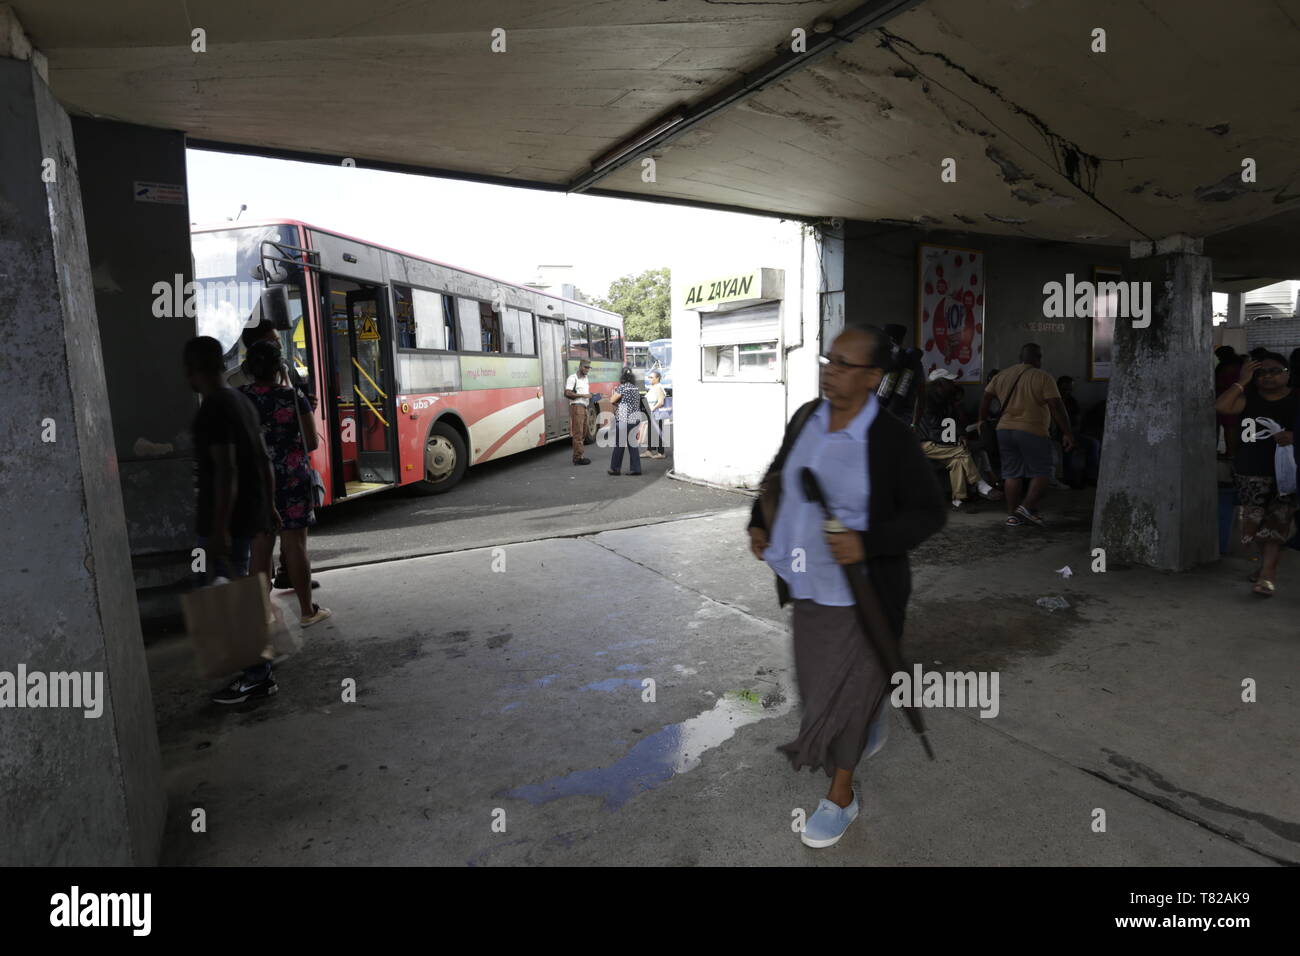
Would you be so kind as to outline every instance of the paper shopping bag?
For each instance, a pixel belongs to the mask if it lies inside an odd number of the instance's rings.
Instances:
[[[221,677],[271,659],[269,620],[271,616],[268,583],[265,574],[258,574],[198,589],[182,596],[182,609],[200,671],[205,678]]]

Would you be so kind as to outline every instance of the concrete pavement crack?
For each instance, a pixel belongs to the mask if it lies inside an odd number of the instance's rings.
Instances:
[[[1300,863],[1279,856],[1251,844],[1242,837],[1221,826],[1197,816],[1171,800],[1148,793],[1111,777],[1104,772],[1080,766],[1061,756],[995,726],[977,716],[961,714],[963,718],[984,725],[991,731],[1019,746],[1033,751],[1048,759],[1102,781],[1154,806],[1225,839],[1247,851],[1283,866],[1296,866]]]
[[[605,550],[611,554],[621,558],[660,577],[677,587],[695,594],[716,605],[728,608],[765,627],[778,632],[783,636],[788,633],[787,628],[757,616],[744,607],[715,598],[703,591],[677,581],[655,568],[594,540],[595,535],[578,536]]]
[[[1111,777],[1104,772],[1076,766],[1075,769],[1105,782],[1170,813],[1207,830],[1251,852],[1284,866],[1298,866],[1300,862],[1284,858],[1252,845],[1239,835],[1215,823],[1195,816],[1172,800],[1148,793]]]

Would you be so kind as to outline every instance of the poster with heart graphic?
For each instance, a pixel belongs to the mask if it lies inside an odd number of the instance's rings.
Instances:
[[[945,369],[954,373],[960,383],[981,383],[985,293],[983,286],[983,253],[977,250],[922,244],[918,247],[918,295],[919,309],[916,340],[923,353],[923,369],[927,377],[936,369]]]

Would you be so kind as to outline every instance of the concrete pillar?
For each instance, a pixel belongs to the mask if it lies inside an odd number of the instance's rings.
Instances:
[[[1150,326],[1135,328],[1133,318],[1118,318],[1115,325],[1114,371],[1109,384],[1102,463],[1093,521],[1092,546],[1105,548],[1107,563],[1142,565],[1164,570],[1184,570],[1218,558],[1213,393],[1211,263],[1194,244],[1186,242],[1134,250],[1142,256],[1125,267],[1125,281],[1150,284]]]
[[[1244,307],[1243,294],[1238,292],[1228,294],[1227,317],[1225,325],[1230,328],[1240,328],[1244,323]]]
[[[0,51],[0,315],[5,318],[6,343],[0,354],[0,379],[6,386],[0,409],[0,510],[6,525],[0,565],[0,832],[0,865],[119,865],[157,862],[165,811],[153,704],[138,620],[89,265],[71,124],[31,59],[13,59],[14,44]],[[92,698],[97,681],[103,693],[77,707],[36,706],[14,707],[17,693],[36,703],[36,675],[81,673]],[[14,35],[16,24],[0,22],[0,35]],[[21,670],[27,672],[26,686],[13,686]]]
[[[187,578],[193,538],[195,500],[189,426],[196,408],[195,398],[180,370],[180,355],[185,342],[195,334],[195,320],[184,315],[160,317],[153,315],[154,284],[181,276],[181,288],[192,279],[189,212],[185,196],[186,172],[184,133],[117,122],[74,117],[72,123],[80,165],[81,192],[119,472],[137,588],[165,586]],[[177,187],[171,190],[152,190],[141,197],[140,183]]]
[[[820,227],[821,240],[820,244],[821,272],[820,286],[818,290],[820,298],[820,339],[823,352],[846,325],[845,267],[845,239],[843,223],[834,223],[829,227]]]

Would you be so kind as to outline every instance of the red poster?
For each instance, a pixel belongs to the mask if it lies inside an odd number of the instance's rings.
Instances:
[[[919,306],[917,341],[923,353],[923,370],[927,376],[937,368],[949,369],[962,383],[980,383],[982,379],[982,353],[984,314],[983,253],[975,250],[923,244],[918,249]]]

